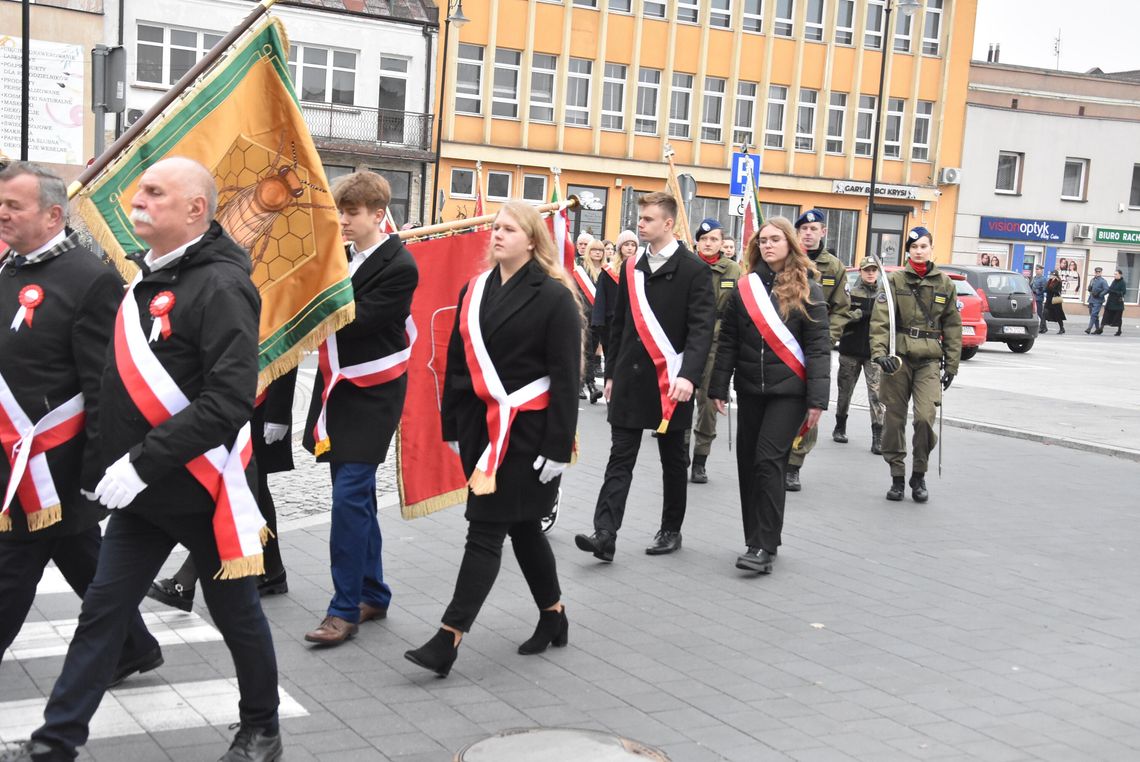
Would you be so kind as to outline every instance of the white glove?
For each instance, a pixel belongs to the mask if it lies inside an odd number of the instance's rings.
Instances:
[[[446,441],[445,443],[449,448],[456,456],[460,456],[460,452],[459,445],[458,441],[451,440],[453,441]]]
[[[539,471],[539,481],[544,484],[548,483],[557,477],[561,476],[568,467],[568,463],[552,461],[540,455],[536,459],[533,465],[534,470]]]
[[[271,423],[267,422],[264,425],[264,439],[266,444],[272,444],[284,439],[289,430],[289,426],[286,424]]]
[[[132,502],[147,486],[140,478],[130,462],[129,455],[124,455],[117,461],[107,468],[104,475],[96,487],[95,494],[101,504],[107,508],[113,510],[124,508]]]

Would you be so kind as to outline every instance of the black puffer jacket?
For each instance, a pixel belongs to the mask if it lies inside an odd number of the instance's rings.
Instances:
[[[735,388],[740,394],[805,397],[809,408],[826,409],[828,405],[830,374],[830,340],[827,307],[821,287],[814,281],[809,283],[810,292],[807,317],[795,309],[784,323],[803,349],[808,383],[802,382],[771,348],[763,338],[746,309],[738,286],[732,293],[723,316],[716,358],[708,394],[711,399],[727,399],[729,381],[735,371]],[[763,262],[758,262],[755,272],[770,292],[774,274]],[[773,295],[773,304],[779,311],[779,304]]]

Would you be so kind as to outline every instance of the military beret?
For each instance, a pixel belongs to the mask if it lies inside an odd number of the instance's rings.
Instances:
[[[694,240],[699,241],[703,235],[714,230],[720,230],[724,228],[719,221],[713,218],[705,218],[697,228],[694,235]]]
[[[817,222],[826,224],[826,216],[824,212],[816,208],[814,208],[805,212],[795,221],[794,226],[797,230],[804,224]]]
[[[912,244],[916,242],[922,237],[926,237],[933,241],[932,235],[928,229],[921,226],[917,226],[910,231],[907,236],[905,249],[908,251]]]

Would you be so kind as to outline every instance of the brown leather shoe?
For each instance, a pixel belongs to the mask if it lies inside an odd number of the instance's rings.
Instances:
[[[388,611],[386,607],[383,608],[365,603],[360,603],[360,623],[362,624],[369,621],[385,619]]]
[[[305,634],[304,639],[309,642],[327,646],[339,645],[354,636],[358,630],[358,625],[336,616],[328,615],[315,630]]]

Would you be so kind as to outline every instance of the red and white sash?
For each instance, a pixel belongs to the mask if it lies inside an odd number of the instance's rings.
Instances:
[[[620,284],[620,264],[613,264],[612,262],[610,267],[604,268],[604,271],[611,277],[615,284]]]
[[[594,305],[596,297],[596,287],[585,269],[582,265],[577,265],[572,272],[574,278],[590,305]]]
[[[752,273],[738,282],[742,300],[754,324],[767,344],[777,355],[801,380],[806,382],[806,374],[804,354],[798,341],[791,333],[781,318],[766,288],[756,273]]]
[[[82,394],[77,394],[33,423],[19,405],[5,379],[0,375],[0,439],[10,466],[10,474],[0,515],[0,532],[12,530],[10,507],[17,493],[30,531],[37,531],[62,520],[62,505],[44,453],[73,439],[83,432],[85,424],[84,398]]]
[[[549,400],[550,376],[544,376],[508,394],[489,355],[484,342],[480,322],[480,308],[487,279],[493,270],[474,277],[468,285],[467,297],[462,306],[459,327],[464,344],[466,358],[475,393],[487,406],[486,417],[489,443],[481,455],[469,480],[469,486],[474,494],[492,494],[496,488],[495,474],[503,462],[508,445],[510,429],[518,412],[540,410],[548,407]]]
[[[374,360],[345,367],[340,366],[336,335],[332,333],[319,349],[319,368],[323,381],[323,386],[320,411],[313,430],[314,442],[314,455],[319,456],[332,449],[327,430],[327,404],[333,390],[339,382],[346,381],[360,388],[368,388],[381,385],[398,378],[407,371],[408,363],[418,332],[410,314],[405,321],[406,348]]]
[[[245,474],[253,454],[249,422],[240,428],[232,448],[219,445],[188,462],[185,466],[215,501],[213,528],[221,562],[216,578],[231,579],[264,573],[262,547],[269,533]],[[142,328],[134,295],[140,276],[132,283],[117,313],[114,336],[114,354],[117,370],[132,401],[152,427],[157,427],[190,405],[189,400],[155,355]]]
[[[662,420],[657,430],[660,434],[666,433],[677,402],[669,398],[669,389],[678,376],[684,354],[675,350],[652,310],[645,293],[645,274],[635,266],[643,254],[626,260],[627,286],[634,325],[655,366],[659,390]]]

